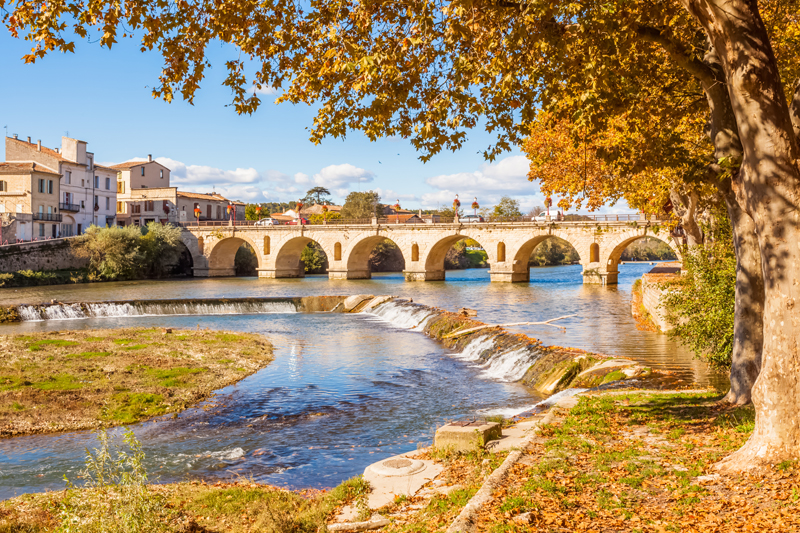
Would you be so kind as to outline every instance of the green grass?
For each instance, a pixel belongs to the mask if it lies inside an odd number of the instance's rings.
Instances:
[[[216,338],[224,342],[238,342],[244,339],[244,336],[228,333],[216,333]]]
[[[621,380],[626,378],[627,376],[624,372],[620,371],[614,371],[604,376],[601,385],[615,381]]]
[[[157,416],[166,412],[167,407],[164,403],[164,399],[162,395],[158,394],[142,393],[120,393],[112,396],[109,407],[106,413],[105,418],[124,424],[133,423],[141,419],[153,416]]]
[[[33,383],[33,386],[41,390],[70,390],[79,389],[84,386],[75,376],[68,374],[59,374],[50,377],[44,381]]]
[[[190,375],[202,373],[207,371],[208,369],[200,368],[174,367],[174,368],[162,370],[160,369],[153,369],[147,370],[148,374],[159,380],[160,384],[165,387],[178,387],[185,386],[189,383],[183,378]]]
[[[105,357],[111,355],[111,352],[105,352],[99,351],[95,352],[90,351],[86,352],[83,352],[75,354],[70,354],[66,357],[73,358],[80,358],[89,359],[99,357]]]
[[[75,346],[79,344],[77,341],[72,341],[60,339],[43,339],[32,343],[29,347],[29,351],[37,351],[41,350],[44,346],[56,346],[60,347]]]
[[[26,386],[31,384],[30,382],[17,377],[11,376],[0,376],[0,391],[11,390],[22,386]]]
[[[126,346],[122,349],[126,350],[137,350],[145,348],[149,345],[146,344],[136,344],[138,345]]]

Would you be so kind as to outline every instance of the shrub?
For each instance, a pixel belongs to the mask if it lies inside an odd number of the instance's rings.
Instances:
[[[733,343],[736,269],[736,262],[730,225],[727,216],[719,216],[718,226],[714,228],[715,240],[711,243],[686,250],[683,254],[683,265],[685,273],[679,280],[665,285],[667,290],[661,304],[666,311],[667,319],[675,326],[668,334],[686,345],[699,357],[720,368],[730,368]]]
[[[174,513],[168,509],[166,499],[151,491],[147,484],[147,474],[143,465],[145,456],[140,443],[131,429],[126,429],[123,438],[127,451],[117,442],[112,442],[105,430],[98,432],[99,447],[92,451],[86,450],[85,469],[78,474],[85,482],[86,493],[80,491],[65,477],[68,489],[60,505],[61,532],[101,533],[137,533],[169,531]]]

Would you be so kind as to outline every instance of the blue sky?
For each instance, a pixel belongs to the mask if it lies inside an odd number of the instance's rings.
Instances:
[[[456,192],[464,203],[470,203],[475,195],[482,206],[494,205],[503,194],[520,200],[524,211],[544,202],[536,184],[526,181],[527,161],[518,151],[505,154],[491,165],[479,153],[493,142],[493,135],[475,129],[461,151],[442,153],[423,164],[412,146],[402,138],[370,142],[358,132],[350,132],[345,140],[329,138],[316,146],[309,141],[307,127],[312,124],[314,109],[305,105],[273,104],[274,95],[262,95],[262,106],[253,116],[239,115],[230,107],[231,93],[221,83],[224,73],[225,47],[210,50],[212,65],[192,105],[178,99],[169,104],[150,95],[161,68],[161,56],[154,52],[140,53],[135,39],[124,40],[109,50],[78,40],[75,54],[54,53],[30,66],[19,58],[30,50],[31,43],[11,37],[5,28],[0,27],[0,103],[0,126],[8,126],[7,134],[40,139],[46,147],[59,147],[62,134],[86,141],[99,163],[116,163],[152,155],[172,170],[173,184],[183,190],[207,192],[213,189],[233,199],[245,201],[294,201],[315,185],[327,186],[339,202],[352,190],[378,190],[386,204],[398,199],[405,209],[430,208],[451,204]],[[626,211],[621,205],[604,211]]]

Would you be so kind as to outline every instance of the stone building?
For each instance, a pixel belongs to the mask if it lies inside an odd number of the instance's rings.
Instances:
[[[229,205],[235,206],[236,220],[244,220],[244,205],[240,202],[233,202],[216,193],[195,193],[180,191],[175,187],[170,186],[170,169],[148,156],[147,161],[131,161],[111,166],[117,173],[117,203],[116,208],[119,225],[145,225],[150,222],[189,222],[197,220],[194,209],[200,208],[200,222],[222,222],[231,219],[226,210]]]
[[[60,183],[61,175],[33,162],[26,163],[0,163],[0,226],[4,232],[0,236],[0,242],[4,243],[56,237],[59,235],[59,225],[63,219],[59,207]]]
[[[43,146],[40,140],[34,144],[28,136],[27,142],[16,137],[6,137],[5,145],[7,162],[24,163],[35,163],[51,172],[59,175],[58,212],[61,216],[59,221],[58,236],[69,236],[83,233],[90,225],[109,226],[115,223],[116,190],[115,186],[116,174],[114,170],[94,164],[94,154],[87,150],[87,142],[62,136],[61,148],[52,149]]]

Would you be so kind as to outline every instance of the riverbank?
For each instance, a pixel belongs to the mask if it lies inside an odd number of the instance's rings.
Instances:
[[[227,331],[125,328],[37,333],[0,336],[0,353],[5,354],[0,364],[0,437],[79,430],[133,423],[164,414],[177,413],[210,397],[213,391],[234,383],[264,367],[273,360],[272,345],[260,335]]]
[[[422,531],[451,531],[469,503],[473,510],[470,532],[519,532],[532,530],[658,532],[745,531],[784,532],[800,528],[800,463],[785,462],[757,473],[738,476],[718,475],[713,464],[742,445],[753,431],[753,407],[730,408],[719,405],[717,393],[692,391],[617,391],[585,395],[560,404],[537,422],[522,448],[510,462],[508,449],[496,452],[479,449],[462,455],[429,448],[415,458],[433,461],[441,467],[439,474],[413,495],[400,495],[379,509],[366,509],[367,488],[361,480],[350,480],[331,491],[289,491],[248,482],[207,484],[197,482],[147,487],[164,518],[160,531],[321,531],[347,503],[354,511],[353,520],[369,518],[385,532]],[[102,507],[103,512],[117,512],[93,491],[79,490],[27,495],[0,503],[0,526],[13,531],[54,531],[60,523],[66,494],[83,503],[83,517],[94,507]],[[517,420],[519,426],[529,421]]]

